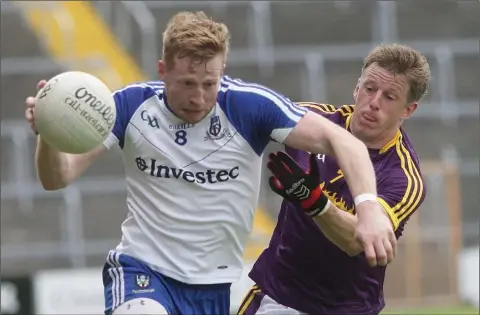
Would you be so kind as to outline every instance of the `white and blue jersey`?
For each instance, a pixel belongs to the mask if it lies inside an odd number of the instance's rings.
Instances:
[[[282,143],[306,112],[284,96],[260,85],[248,83],[225,76],[222,80],[216,104],[203,120],[195,124],[187,124],[173,114],[166,103],[163,94],[164,85],[161,81],[130,85],[114,93],[117,110],[117,119],[112,133],[104,143],[108,149],[117,143],[122,150],[126,174],[128,216],[122,225],[122,239],[115,252],[138,260],[156,272],[186,284],[214,284],[235,282],[241,276],[244,245],[252,229],[254,210],[257,204],[260,181],[262,152],[271,139]],[[112,281],[118,281],[117,291],[126,294],[119,273],[111,273]]]

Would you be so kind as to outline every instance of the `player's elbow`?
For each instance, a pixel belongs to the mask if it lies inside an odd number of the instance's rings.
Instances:
[[[37,169],[37,177],[43,189],[47,191],[54,191],[62,189],[68,186],[68,181],[67,181],[60,176],[60,174],[55,174],[55,172],[49,172],[41,171]]]
[[[47,191],[53,191],[60,190],[66,187],[67,187],[67,183],[60,181],[55,182],[53,181],[40,180],[40,182],[42,186],[43,189]]]

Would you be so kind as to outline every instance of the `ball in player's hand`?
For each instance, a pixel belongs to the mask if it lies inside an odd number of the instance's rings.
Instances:
[[[76,71],[68,71],[51,78],[44,87],[40,89],[35,99],[35,126],[42,139],[52,147],[62,152],[78,154],[87,152],[102,144],[112,130],[116,119],[116,107],[111,91],[100,79],[87,73]]]

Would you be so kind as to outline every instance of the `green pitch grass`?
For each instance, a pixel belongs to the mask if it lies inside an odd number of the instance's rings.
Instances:
[[[382,315],[468,315],[479,315],[479,309],[469,306],[461,306],[459,307],[436,308],[404,309],[394,309],[385,311],[380,314]]]

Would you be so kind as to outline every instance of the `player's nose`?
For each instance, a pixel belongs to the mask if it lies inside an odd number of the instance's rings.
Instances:
[[[380,99],[382,95],[382,92],[379,90],[373,97],[371,100],[370,104],[370,108],[373,110],[377,110],[379,109],[379,105]]]
[[[203,100],[197,99],[191,99],[190,102],[190,106],[189,106],[191,110],[202,110],[204,108],[204,104]]]
[[[203,94],[201,91],[197,91],[197,92],[192,95],[191,95],[190,99],[190,103],[192,106],[199,107],[203,106],[204,102],[205,103]]]

